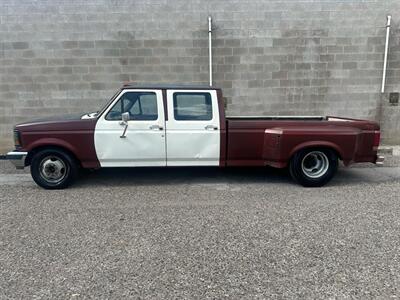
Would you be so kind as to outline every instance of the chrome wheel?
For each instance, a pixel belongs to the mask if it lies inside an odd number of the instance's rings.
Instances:
[[[319,178],[327,173],[327,172],[329,168],[329,160],[326,154],[320,151],[312,151],[305,155],[301,163],[301,167],[303,172],[307,177],[314,178]]]
[[[69,171],[68,167],[63,160],[55,156],[46,156],[40,163],[40,174],[43,179],[50,183],[58,183],[62,181],[67,175]]]

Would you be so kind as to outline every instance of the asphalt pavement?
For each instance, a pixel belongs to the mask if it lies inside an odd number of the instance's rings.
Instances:
[[[371,167],[341,168],[333,181],[324,188],[304,188],[293,183],[285,172],[272,169],[239,169],[221,170],[208,168],[158,169],[109,169],[86,174],[71,188],[59,191],[43,190],[34,184],[27,170],[15,171],[4,160],[0,164],[0,298],[103,299],[137,298],[156,299],[185,298],[189,299],[254,298],[286,299],[291,298],[355,298],[359,299],[380,298],[384,299],[400,297],[400,167],[393,162],[384,167]]]

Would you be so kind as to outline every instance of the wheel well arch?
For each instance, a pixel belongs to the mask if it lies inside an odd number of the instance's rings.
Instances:
[[[300,151],[307,149],[320,149],[318,150],[324,149],[333,151],[338,158],[338,159],[343,160],[343,156],[338,146],[333,144],[328,144],[324,143],[320,144],[318,143],[314,143],[316,144],[299,145],[292,150],[289,157],[289,162],[293,157],[294,155]]]
[[[68,154],[75,160],[79,167],[81,167],[81,163],[79,159],[77,157],[71,150],[67,148],[62,146],[49,144],[50,145],[41,145],[34,148],[29,151],[27,156],[25,160],[25,166],[29,166],[31,163],[33,156],[37,153],[43,150],[60,150]]]

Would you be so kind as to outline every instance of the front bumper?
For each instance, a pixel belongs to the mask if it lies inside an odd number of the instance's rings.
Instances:
[[[28,152],[24,152],[12,151],[13,152],[8,152],[6,156],[6,160],[8,160],[12,163],[13,163],[16,168],[19,169],[23,169],[25,166],[25,160],[28,154]]]

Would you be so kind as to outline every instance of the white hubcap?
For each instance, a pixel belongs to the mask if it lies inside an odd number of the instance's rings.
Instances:
[[[301,165],[303,173],[307,176],[311,178],[319,178],[326,174],[329,168],[329,160],[325,153],[324,153],[320,151],[313,151],[309,153],[303,158]]]
[[[57,183],[63,180],[67,174],[68,170],[68,169],[66,165],[62,160],[57,157],[53,156],[48,156],[43,159],[40,164],[40,174],[42,178],[49,182],[53,183]]]

